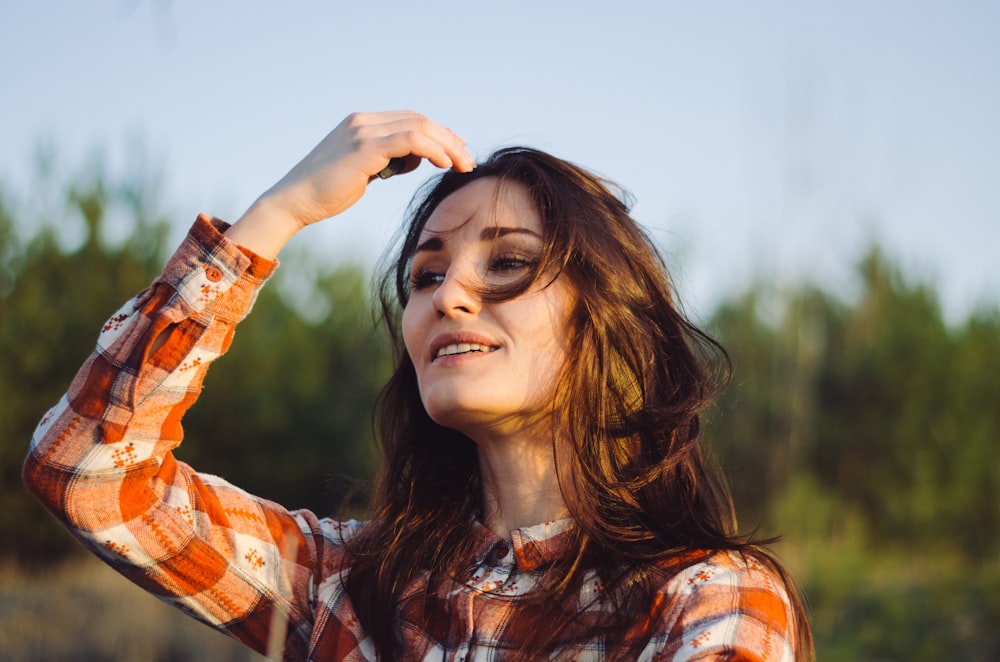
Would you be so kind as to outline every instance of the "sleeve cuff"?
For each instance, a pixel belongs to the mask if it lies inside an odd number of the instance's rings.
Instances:
[[[187,237],[199,245],[210,255],[217,255],[224,260],[228,257],[233,257],[232,266],[234,272],[244,271],[250,279],[260,282],[267,280],[274,272],[279,264],[278,260],[271,260],[260,256],[252,251],[229,240],[224,234],[231,224],[212,216],[205,214],[199,214]]]
[[[237,322],[249,312],[258,291],[279,265],[278,261],[264,258],[229,240],[223,233],[229,226],[226,222],[205,214],[200,214],[182,244],[166,264],[161,280],[172,287],[185,303],[188,310],[221,317],[224,321]]]

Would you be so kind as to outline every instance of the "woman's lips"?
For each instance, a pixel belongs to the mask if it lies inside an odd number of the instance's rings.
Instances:
[[[488,354],[498,349],[499,345],[483,335],[471,332],[451,332],[437,335],[432,341],[430,348],[430,362],[445,358],[472,355],[483,355]]]

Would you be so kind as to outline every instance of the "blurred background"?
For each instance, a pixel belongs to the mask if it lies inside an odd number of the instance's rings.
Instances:
[[[199,211],[233,220],[350,111],[414,108],[458,130],[481,158],[500,145],[529,144],[589,167],[632,192],[634,215],[660,243],[689,314],[722,340],[732,354],[736,374],[722,401],[708,413],[706,437],[729,474],[744,530],[783,537],[773,548],[788,563],[806,595],[820,660],[992,660],[1000,658],[1000,442],[1000,130],[1000,3],[982,1],[791,2],[466,2],[294,3],[119,1],[6,3],[0,23],[0,493],[0,643],[5,659],[256,659],[252,654],[162,606],[82,553],[20,486],[19,470],[34,424],[67,387],[109,313],[152,279]],[[182,458],[265,497],[335,515],[355,508],[374,467],[367,412],[390,363],[378,333],[372,336],[368,285],[376,259],[394,235],[411,194],[432,171],[426,164],[411,175],[373,184],[369,195],[345,215],[299,236],[282,256],[283,265],[187,419]]]

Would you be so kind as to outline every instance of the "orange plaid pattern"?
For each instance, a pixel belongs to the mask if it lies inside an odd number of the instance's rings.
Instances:
[[[291,660],[373,660],[375,648],[360,627],[342,581],[350,569],[342,543],[364,524],[321,519],[309,511],[293,511],[246,493],[216,477],[197,473],[171,454],[182,439],[181,417],[196,399],[209,364],[228,349],[236,325],[249,311],[257,292],[277,265],[241,250],[223,237],[224,222],[201,215],[159,279],[114,314],[101,330],[96,349],[74,379],[67,394],[41,419],[23,469],[24,482],[70,531],[97,555],[144,589],[256,649]],[[666,578],[652,611],[634,630],[653,635],[640,660],[793,660],[793,618],[784,589],[774,572],[746,557],[719,552]],[[407,659],[498,660],[519,647],[519,623],[544,626],[526,615],[517,598],[530,593],[546,560],[563,552],[567,519],[513,531],[510,544],[475,522],[469,528],[476,542],[471,574],[435,587],[430,617],[406,597],[396,611]],[[616,654],[602,638],[585,639],[562,651],[575,660],[600,660]],[[600,600],[601,586],[594,580],[584,584],[579,603],[595,613],[608,607]],[[406,596],[425,594],[426,579],[417,578]]]

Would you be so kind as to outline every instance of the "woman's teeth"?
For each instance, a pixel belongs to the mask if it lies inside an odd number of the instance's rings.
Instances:
[[[459,343],[449,345],[438,350],[436,357],[440,357],[471,352],[489,352],[493,349],[489,346],[479,344]]]

